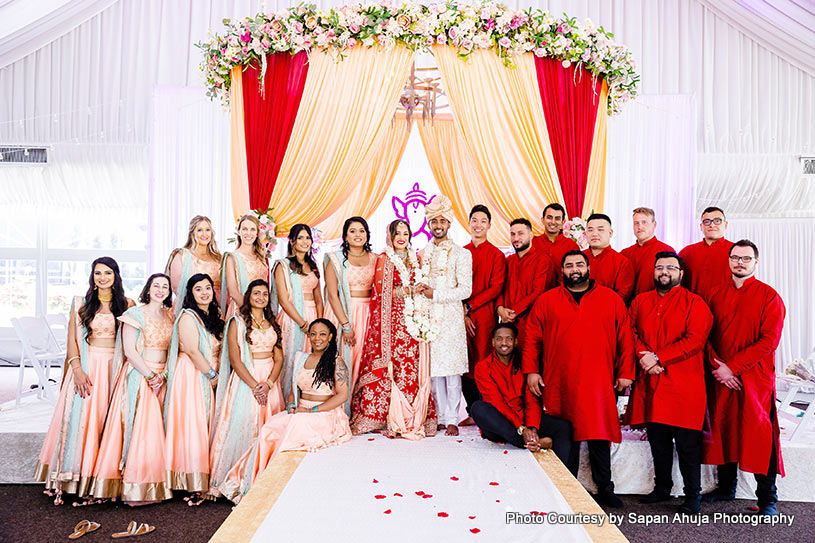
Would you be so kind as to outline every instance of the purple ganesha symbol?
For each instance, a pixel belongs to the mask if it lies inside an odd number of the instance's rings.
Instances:
[[[424,234],[429,242],[432,237],[431,233],[426,229],[427,223],[425,216],[425,207],[436,195],[428,197],[426,192],[420,189],[418,182],[413,184],[412,189],[407,193],[404,201],[396,196],[392,196],[392,204],[396,217],[407,221],[413,233],[413,237]]]

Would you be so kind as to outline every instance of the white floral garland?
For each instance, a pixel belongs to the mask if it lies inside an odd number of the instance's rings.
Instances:
[[[438,337],[438,328],[431,318],[430,304],[428,299],[422,295],[406,295],[404,297],[404,321],[408,333],[417,340],[429,342]],[[399,273],[401,282],[399,286],[403,291],[405,287],[410,285],[411,272],[405,264],[403,259],[396,254],[392,247],[387,246],[384,251]],[[424,269],[419,265],[417,256],[412,250],[408,250],[408,256],[414,275],[414,283],[425,283],[427,276]]]

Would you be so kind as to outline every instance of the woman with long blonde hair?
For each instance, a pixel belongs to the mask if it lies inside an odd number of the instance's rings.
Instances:
[[[198,273],[204,273],[210,276],[214,285],[216,296],[216,300],[220,300],[221,278],[220,272],[222,256],[217,247],[211,221],[207,216],[197,215],[190,220],[187,239],[183,247],[173,250],[167,262],[165,272],[171,279],[172,289],[176,297],[174,311],[178,313],[186,291],[186,285],[190,277]]]
[[[244,304],[244,294],[249,284],[256,280],[269,281],[269,266],[266,254],[266,248],[263,243],[260,221],[254,215],[248,214],[241,217],[238,223],[237,234],[237,245],[235,251],[224,253],[221,274],[221,285],[223,285],[220,301],[225,320],[237,313],[237,309]]]

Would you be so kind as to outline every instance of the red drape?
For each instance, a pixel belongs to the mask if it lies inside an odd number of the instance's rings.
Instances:
[[[267,55],[267,65],[262,88],[259,78],[261,71],[260,62],[254,63],[242,73],[242,84],[244,107],[244,119],[250,208],[255,209],[264,209],[268,207],[275,184],[288,144],[299,107],[308,70],[307,53],[301,52],[294,55],[283,53]]]
[[[535,61],[539,90],[556,167],[565,202],[564,204],[570,216],[577,216],[582,212],[588,179],[593,137],[598,107],[605,107],[600,98],[602,79],[598,78],[593,80],[592,74],[583,68],[576,72],[574,67],[564,68],[559,60],[535,57]]]

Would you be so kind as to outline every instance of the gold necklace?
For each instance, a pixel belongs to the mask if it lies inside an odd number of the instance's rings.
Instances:
[[[98,294],[98,298],[100,302],[108,302],[112,301],[113,296],[112,291],[105,295],[100,292]]]
[[[365,255],[367,253],[364,250],[358,254],[356,254],[352,253],[349,249],[348,254],[349,256],[354,257],[361,257]]]
[[[253,323],[257,328],[261,329],[264,327],[262,326],[264,322],[267,322],[265,318],[266,317],[262,318],[260,322],[252,315],[251,317]]]

